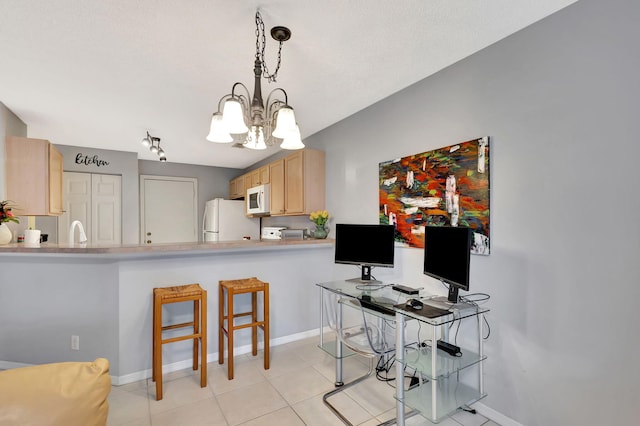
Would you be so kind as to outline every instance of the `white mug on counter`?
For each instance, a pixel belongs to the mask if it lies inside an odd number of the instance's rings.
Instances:
[[[39,230],[35,230],[29,229],[24,231],[24,242],[25,246],[38,247],[39,247],[40,243],[41,231]]]

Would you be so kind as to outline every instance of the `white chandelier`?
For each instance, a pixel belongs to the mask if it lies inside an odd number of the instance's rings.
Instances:
[[[254,94],[252,98],[245,84],[238,82],[234,83],[231,93],[223,96],[218,103],[218,110],[213,114],[210,127],[210,131],[206,139],[213,142],[224,143],[234,142],[232,134],[247,134],[243,142],[238,146],[254,149],[266,149],[268,145],[272,145],[276,143],[275,139],[282,139],[280,147],[284,149],[300,149],[304,147],[293,109],[288,103],[287,93],[281,88],[277,88],[270,92],[267,98],[266,107],[263,100],[261,90],[261,77],[263,76],[270,82],[275,82],[281,61],[281,53],[283,42],[290,39],[292,33],[288,28],[280,26],[273,27],[270,32],[273,39],[279,41],[278,60],[274,74],[269,74],[264,58],[264,51],[266,42],[264,24],[258,10],[255,17],[256,27],[256,51],[254,65]],[[275,97],[279,94],[283,95],[284,101]]]

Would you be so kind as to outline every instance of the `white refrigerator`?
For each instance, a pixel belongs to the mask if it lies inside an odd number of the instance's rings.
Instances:
[[[260,220],[257,218],[248,218],[246,215],[244,200],[229,200],[217,198],[206,202],[203,220],[203,241],[225,241],[242,240],[248,238],[252,240],[260,240]]]

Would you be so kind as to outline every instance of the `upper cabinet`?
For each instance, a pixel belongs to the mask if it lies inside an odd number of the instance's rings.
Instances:
[[[229,183],[229,199],[241,199],[245,198],[247,189],[260,185],[266,184],[270,182],[269,164],[233,179]]]
[[[259,185],[263,185],[269,183],[270,183],[270,170],[269,165],[266,165],[258,169],[258,173],[259,179],[257,184]]]
[[[16,137],[6,137],[6,198],[16,204],[15,213],[22,216],[42,216],[59,215],[63,214],[62,192],[63,158],[59,151],[47,140]]]
[[[248,173],[245,177],[245,190],[251,188],[269,183],[270,183],[270,176],[269,165],[265,165]],[[247,181],[249,183],[247,186]]]
[[[245,196],[245,180],[244,175],[231,180],[229,184],[230,185],[229,192],[229,199],[243,199]]]
[[[309,149],[304,149],[293,153],[288,156],[270,163],[231,180],[229,190],[231,199],[245,198],[247,189],[269,183],[270,187],[270,216],[305,215],[317,210],[325,210],[325,152]]]
[[[271,196],[271,216],[305,215],[317,210],[325,210],[325,154],[321,151],[306,149],[294,153],[282,159],[270,164]]]
[[[270,171],[270,214],[273,216],[280,215],[284,215],[286,211],[285,208],[285,178],[284,159],[281,159],[269,164]]]

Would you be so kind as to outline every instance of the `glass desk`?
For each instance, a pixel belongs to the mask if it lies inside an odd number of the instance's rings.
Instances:
[[[351,281],[339,280],[315,284],[320,288],[320,347],[335,358],[336,386],[342,386],[342,359],[352,354],[336,337],[335,342],[325,342],[322,331],[325,323],[324,312],[324,304],[326,291],[344,297],[358,299],[364,308],[378,312],[387,317],[391,315],[395,316],[396,326],[396,348],[404,348],[405,342],[404,330],[406,321],[415,320],[432,327],[432,336],[437,336],[440,330],[441,340],[449,341],[449,327],[453,322],[468,318],[477,318],[477,346],[461,348],[461,356],[453,356],[439,349],[434,351],[430,346],[396,352],[396,377],[404,377],[404,371],[407,367],[415,371],[428,381],[405,391],[402,381],[397,381],[396,390],[396,424],[403,426],[405,419],[405,405],[419,412],[431,421],[437,423],[462,406],[471,404],[486,396],[484,391],[482,362],[486,357],[483,352],[483,336],[484,314],[490,310],[472,303],[460,303],[455,305],[447,312],[435,317],[424,316],[423,311],[404,306],[409,298],[420,299],[424,305],[429,305],[429,299],[433,297],[422,292],[414,295],[405,294],[391,289],[392,284],[364,284]],[[458,381],[458,373],[474,365],[478,365],[477,386],[471,386]]]

